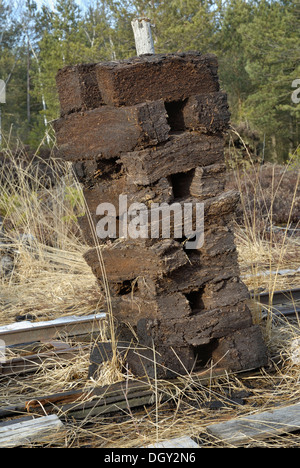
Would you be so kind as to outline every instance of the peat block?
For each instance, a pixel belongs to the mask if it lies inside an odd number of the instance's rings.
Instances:
[[[100,291],[104,292],[103,265],[111,293],[104,299],[111,305],[116,325],[117,350],[124,364],[137,376],[170,378],[214,365],[228,371],[240,371],[268,365],[268,355],[260,327],[253,323],[248,289],[241,281],[233,227],[234,216],[239,200],[239,192],[225,190],[226,170],[224,158],[225,135],[230,123],[230,113],[226,95],[219,86],[217,57],[213,55],[189,52],[136,57],[126,60],[67,67],[57,73],[57,86],[61,107],[61,117],[54,124],[61,158],[72,162],[74,173],[82,185],[86,203],[86,213],[79,221],[89,248],[84,257],[97,279]],[[148,220],[143,235],[125,236],[123,223],[130,204],[136,204],[137,209],[157,209],[161,216],[155,218],[157,223],[168,220],[170,229],[167,239],[161,228],[153,231],[153,219]],[[95,376],[103,363],[114,356],[111,343],[98,343],[91,355],[90,376]],[[191,207],[192,228],[186,229],[186,219],[175,217],[174,211],[160,213],[162,203],[168,206],[174,204],[183,210],[188,203]],[[189,240],[196,232],[199,203],[203,208],[203,242],[189,248]],[[116,230],[108,230],[106,240],[99,239],[97,229],[113,218]],[[101,208],[109,203],[116,209],[108,215]],[[119,204],[120,197],[127,195],[127,207]]]

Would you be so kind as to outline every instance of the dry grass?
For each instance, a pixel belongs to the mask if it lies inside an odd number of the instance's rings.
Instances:
[[[59,174],[54,187],[48,187],[35,176],[14,163],[12,153],[7,147],[5,153],[18,177],[18,184],[8,171],[2,175],[7,182],[0,188],[0,208],[7,234],[17,254],[16,266],[12,276],[2,280],[0,298],[0,325],[11,323],[17,316],[32,315],[38,320],[48,320],[64,315],[89,315],[102,307],[102,299],[92,274],[81,255],[88,248],[84,243],[76,223],[76,217],[85,210],[80,189],[72,177],[68,166],[50,160],[53,173]],[[67,423],[64,432],[48,439],[49,446],[70,447],[88,446],[97,447],[120,447],[124,448],[146,446],[157,441],[187,435],[200,438],[200,443],[205,447],[220,447],[224,445],[208,436],[206,428],[212,423],[264,411],[273,407],[299,402],[300,364],[293,361],[293,344],[300,335],[298,322],[292,323],[285,320],[274,321],[271,312],[268,321],[261,322],[273,361],[273,367],[248,375],[227,375],[220,379],[211,381],[209,386],[202,387],[193,380],[193,376],[186,376],[184,388],[178,387],[164,404],[157,398],[153,406],[133,413],[129,408],[114,416],[88,418],[80,423]],[[251,289],[273,291],[277,289],[299,286],[299,276],[282,276],[277,273],[284,268],[299,268],[299,238],[289,237],[286,230],[277,236],[267,230],[273,218],[274,205],[268,205],[267,214],[261,217],[253,207],[259,205],[252,196],[250,205],[242,183],[249,175],[249,167],[244,171],[236,171],[236,181],[242,193],[242,207],[245,213],[244,222],[236,225],[236,237],[242,274],[246,283]],[[83,348],[77,359],[71,362],[47,362],[34,374],[6,381],[0,385],[0,396],[3,406],[9,405],[49,394],[78,389],[106,385],[132,377],[123,373],[115,355],[113,362],[103,366],[97,381],[88,380],[90,348]],[[252,446],[279,447],[291,447],[300,445],[299,435],[295,434],[265,442],[254,442]],[[298,177],[296,186],[290,191],[288,221],[294,211],[299,181]],[[34,241],[28,246],[19,239],[24,233],[34,236]],[[265,189],[260,185],[251,191],[261,200]],[[273,179],[271,191],[278,194]],[[253,173],[249,180],[259,182],[259,177],[253,178]],[[244,404],[236,403],[242,394]],[[276,273],[271,275],[259,275],[267,271]],[[251,171],[258,170],[253,163]],[[249,205],[252,209],[249,218]]]
[[[132,412],[130,408],[122,410],[115,416],[89,417],[78,423],[69,422],[65,427],[65,431],[49,440],[49,447],[79,447],[132,448],[146,446],[155,442],[187,435],[198,439],[201,446],[210,448],[227,446],[214,439],[207,433],[207,427],[211,424],[266,411],[279,407],[299,402],[299,390],[300,364],[293,363],[292,357],[293,341],[300,338],[299,327],[282,321],[273,327],[271,352],[277,357],[275,369],[271,372],[267,369],[248,375],[229,375],[217,380],[212,379],[209,385],[204,387],[196,383],[192,376],[184,378],[185,386],[177,388],[171,395],[166,386],[166,393],[170,395],[168,401],[158,402],[152,406]],[[82,385],[86,380],[87,360],[70,366],[63,377],[59,368],[26,379],[27,385],[19,379],[10,388],[15,392],[19,392],[20,401],[48,391],[75,388],[74,381]],[[279,436],[268,441],[259,442],[254,441],[248,446],[257,447],[290,447],[299,446],[300,438],[298,434],[292,434],[284,437]],[[121,375],[112,374],[111,369],[107,368],[102,371],[109,374],[109,381],[112,377],[119,379]],[[243,398],[244,403],[240,404],[238,398]]]
[[[121,411],[116,415],[88,417],[84,420],[75,424],[70,422],[66,425],[64,433],[49,442],[49,446],[76,447],[135,448],[149,445],[156,442],[187,435],[198,439],[201,446],[209,448],[228,446],[214,439],[207,433],[207,427],[211,424],[266,411],[282,406],[294,404],[299,402],[299,390],[300,364],[292,361],[293,341],[300,338],[299,327],[282,321],[272,328],[272,345],[270,349],[273,356],[277,356],[275,368],[271,373],[268,369],[246,375],[226,375],[222,378],[212,379],[209,385],[204,387],[196,383],[192,376],[184,378],[185,386],[178,387],[175,392],[170,393],[166,386],[166,392],[170,398],[164,402],[157,401],[153,406],[132,412],[129,407]],[[299,433],[283,436],[279,436],[269,440],[260,442],[254,441],[248,445],[251,447],[299,447],[300,439]],[[243,398],[243,405],[239,402],[238,398]],[[111,377],[111,371],[106,369]]]
[[[89,315],[101,307],[101,298],[93,275],[83,258],[83,254],[88,248],[84,243],[77,226],[76,217],[84,212],[84,202],[81,189],[72,176],[69,166],[51,158],[46,164],[55,182],[54,186],[47,187],[47,180],[39,178],[37,171],[32,171],[29,165],[25,170],[14,158],[14,154],[7,148],[3,152],[8,163],[5,168],[5,172],[1,174],[2,184],[0,190],[0,214],[4,219],[5,232],[15,259],[15,269],[10,277],[1,279],[0,312],[0,325],[11,323],[17,317],[29,314],[39,320],[50,320],[65,315]]]
[[[277,290],[299,287],[300,273],[299,269],[300,247],[300,179],[300,164],[298,158],[299,149],[290,157],[285,166],[270,164],[262,166],[253,161],[246,145],[238,134],[233,130],[244,146],[247,157],[247,161],[240,162],[238,154],[233,145],[231,148],[229,166],[236,168],[231,172],[228,182],[228,188],[235,188],[239,191],[241,196],[237,216],[235,232],[242,278],[248,287],[256,293],[266,291],[270,293],[270,319],[269,328],[271,328],[272,312],[272,295]],[[257,321],[261,317],[255,317]]]

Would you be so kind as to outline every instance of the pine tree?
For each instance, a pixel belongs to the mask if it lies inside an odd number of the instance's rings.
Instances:
[[[266,135],[267,147],[267,154],[275,161],[284,160],[299,144],[298,124],[300,115],[300,106],[293,105],[291,99],[293,79],[300,77],[299,32],[299,12],[294,1],[272,1],[262,0],[257,4],[255,14],[249,26],[244,25],[240,30],[243,36],[242,44],[247,58],[246,70],[249,76],[254,89],[245,101],[246,112],[248,117],[262,135]]]
[[[218,25],[218,15],[220,6],[220,2],[214,2],[203,0],[171,0],[168,2],[164,1],[160,2],[153,2],[154,22],[156,26],[156,46],[158,52],[170,52],[194,50],[199,51],[204,53],[213,51],[215,47],[215,35]]]
[[[90,62],[97,62],[116,59],[116,54],[112,38],[113,32],[111,25],[110,11],[106,0],[96,0],[94,5],[89,5],[88,9],[84,16],[82,29],[86,37],[85,52],[85,61]]]
[[[94,6],[90,5],[84,16],[75,0],[57,0],[54,11],[44,6],[38,17],[39,32],[38,53],[36,59],[37,65],[34,80],[34,95],[44,102],[42,113],[44,122],[48,128],[48,123],[59,117],[59,105],[55,77],[59,69],[69,65],[106,60],[111,59],[110,30],[106,2],[97,0]],[[36,133],[41,135],[43,130],[41,121],[36,129]]]
[[[246,71],[247,59],[244,49],[242,46],[243,36],[241,29],[244,25],[247,27],[251,21],[254,13],[253,8],[253,3],[240,0],[232,0],[226,3],[221,11],[220,20],[220,26],[216,36],[216,46],[215,51],[218,57],[219,65],[219,72],[221,84],[228,94],[232,119],[237,122],[245,120],[244,109],[244,102],[252,91],[253,87],[247,69]]]
[[[193,50],[216,53],[218,57],[221,86],[228,94],[233,123],[244,122],[258,132],[267,145],[267,154],[274,159],[284,159],[288,153],[294,150],[299,142],[299,123],[300,105],[291,101],[293,79],[300,78],[299,35],[300,12],[296,0],[216,0],[90,0],[90,4],[83,14],[75,0],[55,0],[54,10],[44,5],[39,12],[34,0],[26,0],[17,15],[8,0],[0,0],[0,79],[7,81],[7,104],[2,106],[3,128],[7,133],[13,128],[11,134],[35,146],[50,127],[49,122],[59,116],[59,106],[55,78],[57,71],[66,65],[128,58],[136,55],[135,45],[131,22],[134,17],[147,16],[154,26],[153,33],[156,53],[163,53]]]
[[[4,134],[9,134],[13,137],[18,137],[22,139],[26,139],[27,133],[26,119],[27,105],[26,63],[26,50],[24,46],[24,35],[20,24],[17,19],[13,17],[13,9],[8,3],[1,1],[0,6],[0,20],[1,24],[0,35],[0,78],[4,80],[6,84],[6,104],[2,106],[2,120],[1,124]]]

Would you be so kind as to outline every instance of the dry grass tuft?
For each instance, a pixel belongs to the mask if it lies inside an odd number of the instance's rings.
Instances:
[[[273,164],[261,165],[254,162],[248,150],[247,146],[235,130],[232,131],[240,138],[248,158],[241,164],[234,146],[231,147],[229,166],[235,168],[230,174],[228,181],[228,188],[236,188],[240,193],[240,202],[235,229],[242,278],[248,287],[256,293],[263,290],[270,293],[270,322],[272,318],[272,294],[277,290],[299,287],[300,272],[299,270],[300,246],[300,166],[297,157],[299,150],[295,152],[283,166]],[[260,317],[255,317],[258,322]]]
[[[1,252],[5,252],[9,246],[9,252],[14,259],[14,269],[11,275],[0,279],[1,284],[0,307],[0,325],[11,323],[15,318],[29,314],[39,320],[49,320],[65,315],[88,315],[99,309],[102,298],[97,287],[94,276],[83,258],[83,254],[87,249],[75,219],[84,213],[85,207],[81,188],[72,175],[70,166],[54,159],[51,154],[47,161],[42,161],[52,179],[38,177],[39,173],[31,170],[30,165],[25,168],[16,160],[12,151],[7,148],[3,150],[6,160],[5,170],[0,175],[2,182],[0,189],[0,214],[3,218],[6,244]],[[34,158],[39,162],[39,156]]]

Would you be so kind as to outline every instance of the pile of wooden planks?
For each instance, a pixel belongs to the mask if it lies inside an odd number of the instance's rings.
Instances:
[[[8,376],[15,376],[39,371],[40,366],[46,362],[48,367],[54,367],[57,362],[77,360],[80,352],[84,351],[84,346],[80,345],[72,346],[61,339],[64,338],[71,339],[85,342],[85,337],[88,337],[89,341],[94,337],[99,337],[105,328],[106,313],[100,313],[88,316],[71,316],[63,317],[51,321],[37,322],[31,322],[27,321],[14,323],[0,327],[0,341],[4,346],[0,347],[0,378]],[[16,352],[16,356],[10,359],[8,351]],[[88,344],[85,349],[89,349]]]
[[[73,163],[75,173],[82,184],[87,206],[87,214],[79,221],[91,250],[84,256],[102,287],[103,271],[100,258],[104,261],[114,315],[120,324],[119,335],[122,340],[138,339],[139,347],[127,352],[127,363],[134,374],[156,377],[168,377],[189,372],[196,366],[201,367],[212,361],[225,369],[234,371],[264,366],[267,362],[267,352],[259,327],[254,325],[248,305],[249,292],[240,279],[232,222],[239,198],[237,192],[225,192],[224,135],[229,125],[230,116],[226,95],[219,88],[217,59],[214,55],[193,52],[162,55],[148,55],[121,61],[66,67],[58,72],[57,83],[61,107],[61,117],[54,123],[60,157]],[[184,210],[187,205],[191,206],[193,228],[188,233],[183,229],[184,217],[178,219],[173,211],[169,212],[170,233],[167,238],[162,231],[162,224],[166,217],[155,217],[157,226],[148,220],[143,234],[134,238],[128,235],[128,207],[133,203],[137,212],[142,205],[148,210],[156,206],[176,204]],[[193,248],[186,248],[197,223],[197,207],[201,204],[204,217],[204,242]],[[105,218],[109,226],[107,239],[99,238],[97,228],[104,218],[103,205],[110,203],[115,209],[112,224]],[[125,196],[127,205],[120,203],[120,198]]]

